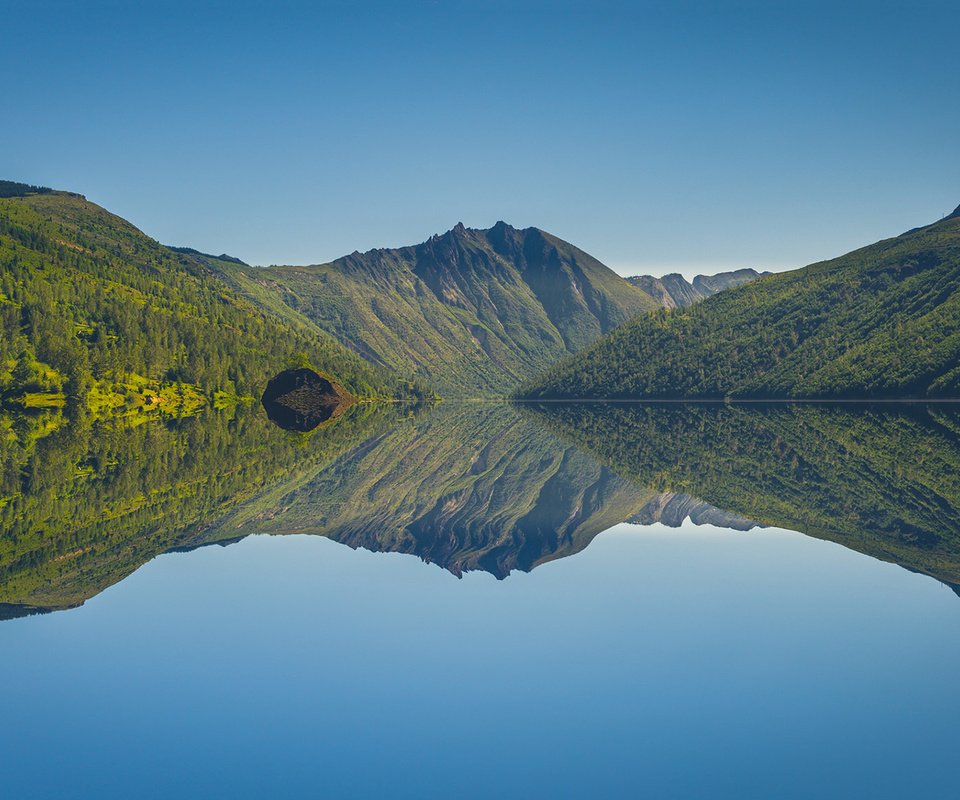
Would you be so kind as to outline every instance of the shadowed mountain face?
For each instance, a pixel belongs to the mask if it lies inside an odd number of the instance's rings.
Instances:
[[[553,405],[536,406],[542,421],[566,441],[587,452],[625,478],[661,491],[681,491],[763,525],[786,528],[824,539],[937,578],[950,585],[960,583],[960,409],[956,405],[881,407],[794,405]]]
[[[723,272],[712,275],[698,275],[689,283],[682,275],[675,273],[659,278],[647,275],[629,277],[627,280],[653,297],[664,308],[685,307],[725,290],[750,282],[760,277],[762,274],[750,268],[733,271]]]
[[[502,222],[487,230],[466,229],[462,224],[417,246],[356,252],[326,265],[261,269],[217,262],[222,276],[265,308],[287,307],[374,363],[391,367],[406,377],[420,379],[448,397],[501,395],[563,356],[573,353],[632,317],[658,306],[652,298],[580,249],[536,228],[518,230]]]

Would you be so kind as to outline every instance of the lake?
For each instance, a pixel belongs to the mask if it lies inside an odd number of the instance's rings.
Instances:
[[[432,410],[358,406],[306,433],[273,426],[260,407],[242,406],[182,419],[72,420],[53,414],[3,419],[0,565],[0,698],[6,723],[0,736],[0,788],[10,798],[329,797],[896,797],[952,794],[954,783],[952,728],[960,708],[960,595],[960,408],[950,405],[519,405],[445,403]]]

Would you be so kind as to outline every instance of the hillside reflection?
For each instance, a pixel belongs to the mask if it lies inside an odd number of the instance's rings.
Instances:
[[[308,434],[286,432],[271,424],[261,408],[252,405],[180,419],[99,421],[46,415],[0,419],[0,618],[76,606],[120,580],[160,553],[233,542],[251,533],[323,535],[354,548],[412,554],[457,574],[482,569],[498,578],[582,551],[601,531],[619,523],[679,525],[686,520],[742,531],[762,524],[800,531],[956,584],[960,582],[960,416],[953,407],[702,406],[525,406],[446,404],[416,413],[394,406],[357,406]]]
[[[537,405],[530,409],[543,425],[628,479],[657,490],[683,491],[763,524],[796,530],[935,577],[951,586],[960,583],[960,409],[955,405],[825,405],[809,404],[685,405]]]

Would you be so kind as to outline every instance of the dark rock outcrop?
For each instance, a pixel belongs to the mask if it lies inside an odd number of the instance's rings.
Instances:
[[[340,386],[308,368],[296,368],[282,372],[269,381],[261,399],[264,408],[270,420],[284,429],[305,432],[312,430],[322,423],[338,416],[356,399]]]

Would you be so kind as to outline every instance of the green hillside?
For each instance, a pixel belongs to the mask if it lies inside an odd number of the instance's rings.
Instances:
[[[298,355],[343,383],[352,393],[363,396],[395,395],[406,391],[406,383],[358,358],[306,320],[287,319],[263,309],[221,282],[215,259],[164,247],[125,221],[78,195],[7,183],[4,194],[20,195],[0,198],[0,400],[30,404],[31,397],[64,395],[75,402],[109,402],[143,396],[164,399],[164,387],[178,387],[203,400],[217,393],[257,395],[269,377]]]
[[[547,399],[584,398],[887,398],[960,397],[960,209],[948,218],[831,260],[791,272],[769,275],[686,308],[639,317],[577,355],[563,361],[519,389],[520,397]]]
[[[503,395],[528,378],[639,313],[657,307],[652,298],[576,247],[534,228],[518,230],[502,222],[487,230],[467,229],[460,225],[417,246],[352,254],[326,265],[259,269],[224,263],[221,268],[234,286],[256,302],[278,314],[294,312],[304,316],[366,359],[422,381],[448,397]]]

